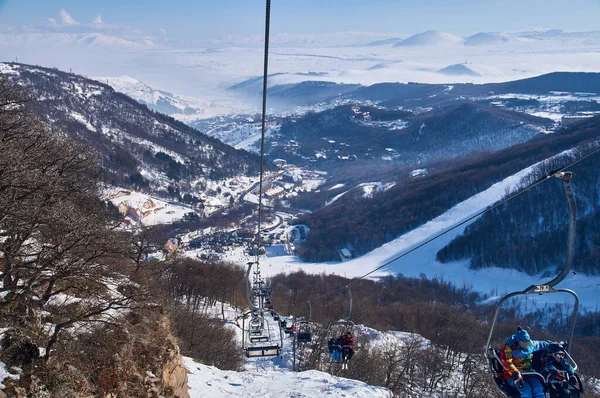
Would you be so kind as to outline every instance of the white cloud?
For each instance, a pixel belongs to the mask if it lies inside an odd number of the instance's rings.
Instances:
[[[102,18],[102,14],[98,14],[94,19],[92,22],[92,23],[97,24],[101,24],[103,23]]]
[[[59,11],[61,12],[60,13],[61,21],[63,25],[73,25],[77,24],[77,21],[73,18],[63,9]]]

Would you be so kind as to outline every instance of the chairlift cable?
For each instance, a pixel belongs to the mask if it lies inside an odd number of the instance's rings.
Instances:
[[[257,275],[260,275],[259,262],[260,258],[261,238],[262,198],[263,185],[264,163],[264,145],[265,137],[266,115],[267,84],[268,70],[269,35],[270,29],[270,0],[266,0],[265,31],[264,61],[263,82],[262,110],[261,121],[261,145],[258,196],[258,217],[256,239],[256,261],[247,263],[248,266],[246,274],[245,283],[246,297],[251,311],[259,311],[262,317],[262,325],[264,329],[264,309],[261,295],[258,306],[254,305],[251,289],[250,276],[252,265],[256,263],[257,269],[254,279],[256,281]],[[256,356],[266,356],[279,355],[283,344],[283,337],[280,330],[280,344],[273,346],[263,347],[265,348],[258,347],[258,352]],[[246,356],[250,357],[251,353],[250,348],[245,347]],[[267,324],[267,330],[270,341],[271,335],[270,325]],[[242,344],[244,347],[244,339],[242,339]]]
[[[259,264],[261,241],[261,229],[262,207],[263,173],[264,175],[264,147],[265,137],[266,115],[267,88],[268,68],[269,37],[270,29],[270,0],[266,0],[265,32],[264,60],[263,83],[262,109],[261,124],[261,142],[260,165],[259,180],[258,203],[258,229],[256,239],[257,241],[256,264]]]
[[[544,182],[554,176],[558,176],[567,169],[600,151],[600,145],[598,147],[563,167],[551,171],[529,186],[518,191],[506,198],[480,211],[457,224],[441,232],[416,246],[405,252],[395,257],[383,264],[375,268],[358,278],[353,279],[346,285],[325,293],[315,298],[316,300],[344,289],[358,281],[363,279],[381,269],[402,258],[437,239],[459,227],[488,212],[512,200]]]

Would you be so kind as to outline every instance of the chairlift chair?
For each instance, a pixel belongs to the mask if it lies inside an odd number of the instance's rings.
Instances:
[[[279,343],[275,342],[276,338],[273,334],[269,324],[270,323],[262,323],[262,313],[260,309],[258,312],[261,318],[258,318],[253,315],[250,322],[248,330],[246,327],[246,317],[251,314],[253,314],[255,310],[251,310],[243,315],[242,320],[242,331],[244,332],[242,336],[242,348],[247,358],[256,357],[279,356],[281,353],[283,342],[282,332],[279,333]],[[260,323],[256,322],[258,319]]]
[[[331,340],[347,332],[351,333],[355,326],[355,324],[350,319],[352,312],[352,294],[349,286],[345,286],[348,290],[349,298],[349,312],[346,318],[330,322],[327,329],[326,338],[328,342],[328,346]],[[336,355],[338,351],[341,354],[343,347],[334,345],[331,357],[331,360],[338,363],[341,363],[343,369],[347,369],[347,364],[345,360],[340,355]]]
[[[554,175],[562,180],[568,200],[570,215],[568,229],[567,250],[566,261],[563,270],[553,279],[549,282],[537,285],[532,285],[523,290],[510,293],[501,298],[497,305],[485,348],[485,353],[488,363],[488,368],[497,387],[505,396],[519,398],[521,395],[517,390],[510,386],[504,376],[504,367],[500,359],[499,350],[493,347],[491,343],[496,324],[502,305],[510,299],[518,296],[529,295],[539,295],[555,293],[565,293],[571,295],[574,300],[574,304],[573,311],[570,318],[570,326],[568,340],[568,346],[564,348],[569,361],[575,370],[577,370],[577,365],[567,351],[572,345],[576,320],[577,319],[579,304],[579,297],[575,292],[569,289],[559,288],[554,287],[567,276],[572,266],[574,257],[576,217],[576,205],[574,196],[571,187],[570,180],[575,175],[571,172],[559,172]],[[547,380],[537,371],[521,372],[524,375],[540,378],[544,386],[547,385]],[[578,376],[576,376],[579,384],[578,392],[581,396],[583,392],[582,384]]]
[[[308,319],[296,319],[296,334],[295,338],[297,343],[308,343],[312,341],[311,325],[312,315],[312,307],[310,301],[307,301],[309,308],[309,315]]]

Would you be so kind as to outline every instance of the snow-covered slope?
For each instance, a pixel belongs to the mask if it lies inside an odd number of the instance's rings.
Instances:
[[[168,114],[177,113],[189,113],[194,112],[189,103],[182,98],[169,92],[164,91],[153,88],[146,84],[129,76],[123,76],[119,77],[99,77],[95,79],[106,83],[111,86],[117,91],[121,92],[131,97],[157,111]]]
[[[458,43],[462,40],[458,37],[443,31],[432,30],[421,33],[412,36],[400,42],[395,44],[394,47],[415,46],[444,46],[453,45]]]
[[[463,44],[466,46],[485,46],[502,44],[506,43],[510,40],[508,36],[501,33],[495,33],[481,32],[468,37],[463,40]]]
[[[123,93],[154,110],[171,116],[187,123],[197,120],[210,118],[219,115],[223,115],[236,111],[253,111],[253,107],[233,98],[221,94],[217,96],[199,97],[183,96],[155,88],[143,82],[128,76],[121,76],[119,77],[97,77],[96,80],[103,82],[109,85],[119,92]]]
[[[476,76],[480,76],[481,74],[466,64],[454,64],[441,69],[437,72],[446,75],[454,76],[461,75]]]
[[[342,397],[368,398],[392,397],[391,392],[385,388],[372,386],[359,381],[330,375],[330,374],[314,370],[299,372],[281,369],[270,369],[245,372],[224,371],[214,367],[196,363],[190,358],[184,358],[186,367],[190,372],[188,376],[188,385],[191,398],[202,398],[206,397],[215,398],[250,397],[273,398],[294,397],[319,398]]]
[[[468,286],[480,293],[501,295],[507,292],[523,289],[542,280],[548,280],[548,276],[536,275],[532,276],[513,270],[490,268],[475,270],[469,269],[469,260],[443,264],[436,261],[436,253],[464,230],[464,225],[401,258],[394,260],[405,253],[499,200],[510,190],[517,186],[522,179],[530,173],[531,168],[527,168],[463,202],[436,218],[363,256],[343,262],[317,263],[302,262],[297,256],[280,256],[261,260],[263,275],[270,276],[280,273],[287,273],[299,270],[316,274],[321,273],[342,275],[349,278],[360,277],[376,268],[386,264],[384,268],[371,274],[371,278],[391,274],[401,274],[407,277],[417,277],[424,275],[429,278],[440,278],[461,286]],[[577,290],[582,306],[592,310],[600,304],[600,299],[597,293],[600,286],[600,277],[572,273],[561,283],[561,287]],[[562,295],[549,295],[547,299],[571,302]],[[234,262],[236,256],[232,254],[230,258]]]

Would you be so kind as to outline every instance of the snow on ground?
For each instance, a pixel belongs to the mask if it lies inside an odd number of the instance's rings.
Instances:
[[[0,388],[4,388],[5,386],[1,383],[7,378],[11,378],[16,380],[20,379],[18,375],[12,374],[6,369],[6,365],[2,362],[0,362]]]
[[[566,115],[563,113],[559,113],[543,111],[537,111],[539,112],[534,112],[528,113],[534,116],[551,119],[555,122],[560,122],[562,118],[562,117]]]
[[[347,190],[337,195],[325,203],[325,207],[330,205],[337,201],[340,198],[348,192],[351,190]],[[338,185],[340,185],[339,183]]]
[[[97,129],[82,115],[78,113],[74,112],[70,113],[70,116],[78,122],[85,126],[87,129],[93,132],[97,132]]]
[[[116,188],[105,190],[104,196],[105,200],[111,201],[119,210],[124,216],[128,217],[135,223],[139,223],[143,225],[152,225],[172,223],[173,221],[181,219],[184,215],[192,211],[191,209],[182,205],[175,203],[171,203],[151,197],[148,195],[137,192]]]
[[[287,273],[302,270],[308,273],[318,274],[322,273],[342,275],[349,278],[360,277],[376,268],[387,264],[383,268],[369,275],[372,279],[391,274],[401,274],[407,277],[417,277],[438,278],[451,282],[460,287],[470,287],[475,291],[499,297],[508,292],[524,289],[528,286],[550,280],[539,275],[532,276],[518,271],[499,268],[490,268],[478,270],[469,269],[468,260],[442,264],[435,260],[436,253],[453,239],[464,231],[466,224],[399,259],[393,260],[432,237],[457,224],[496,202],[504,196],[507,189],[513,189],[532,169],[528,168],[495,184],[488,189],[460,203],[438,217],[361,257],[342,262],[307,263],[292,255],[261,258],[261,269],[264,276],[268,277],[280,273]],[[593,310],[600,305],[600,298],[597,293],[600,286],[600,277],[570,273],[559,287],[573,289],[578,293],[582,307]],[[541,296],[540,301],[572,303],[571,298],[561,294]],[[235,261],[235,255],[231,255],[231,260]]]
[[[246,358],[246,363],[242,372],[228,371],[197,363],[193,359],[184,357],[185,365],[190,372],[188,376],[188,384],[191,398],[209,397],[213,398],[230,397],[261,397],[265,398],[294,397],[318,398],[323,397],[392,397],[391,392],[385,388],[371,386],[359,381],[334,376],[316,370],[293,372],[292,354],[292,340],[286,335],[280,332],[278,321],[274,320],[270,314],[265,313],[266,326],[264,334],[270,337],[270,343],[256,343],[255,345],[269,345],[277,343],[282,346],[281,357]],[[226,304],[224,310],[227,321],[226,325],[236,332],[236,336],[241,348],[242,336],[242,320],[238,318],[241,313]],[[357,325],[356,333],[364,334],[380,345],[391,338],[373,329]],[[406,341],[412,334],[397,332],[390,332],[389,336],[395,336],[399,342]],[[221,317],[221,305],[208,308],[207,312],[217,317]],[[249,326],[249,319],[246,319],[245,327]]]
[[[184,357],[185,365],[191,373],[187,375],[191,398],[209,397],[213,398],[230,397],[248,397],[277,398],[292,397],[296,398],[363,397],[367,398],[392,397],[391,392],[383,387],[376,387],[354,380],[333,376],[326,373],[314,370],[299,372],[292,372],[288,370],[263,370],[248,372],[223,371],[211,366],[202,365],[195,362],[190,358]]]

